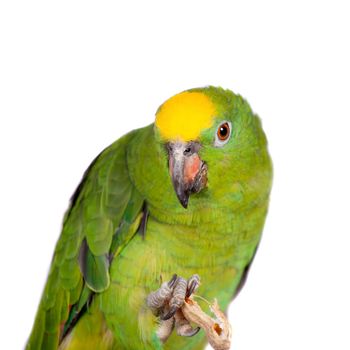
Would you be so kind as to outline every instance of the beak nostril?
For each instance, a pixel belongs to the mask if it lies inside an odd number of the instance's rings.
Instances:
[[[189,155],[193,152],[190,151],[192,151],[190,147],[188,147],[184,150],[183,154],[185,155]]]

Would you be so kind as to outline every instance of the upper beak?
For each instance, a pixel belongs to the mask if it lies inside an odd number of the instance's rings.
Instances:
[[[168,143],[167,146],[169,157],[169,169],[175,191],[178,198],[183,207],[187,209],[190,193],[198,192],[206,185],[207,179],[206,175],[207,173],[207,168],[204,162],[199,158],[198,151],[200,148],[200,144],[196,142],[190,142],[186,143],[178,141],[172,143]]]

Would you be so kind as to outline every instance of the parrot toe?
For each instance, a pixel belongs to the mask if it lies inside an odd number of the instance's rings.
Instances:
[[[193,293],[199,286],[200,280],[199,275],[195,274],[187,280],[183,278],[178,276],[173,283],[174,275],[171,281],[173,290],[171,299],[170,299],[168,304],[170,308],[165,308],[166,313],[163,312],[163,314],[161,317],[162,320],[167,320],[174,316],[177,310],[181,308],[186,298],[190,297]],[[169,281],[168,284],[169,287]]]
[[[159,318],[164,321],[167,320],[168,320],[173,317],[178,309],[178,307],[176,306],[172,306],[170,310],[164,315],[163,315]]]
[[[178,278],[177,274],[174,274],[172,278],[168,283],[169,288],[172,288],[175,284],[177,280],[177,276]]]
[[[193,276],[192,275],[188,281],[188,285],[187,288],[186,297],[188,298],[198,289],[200,282],[200,280],[199,275],[195,274]]]
[[[175,321],[175,327],[178,335],[185,337],[191,337],[195,335],[199,332],[200,328],[201,327],[192,328],[191,324],[190,323],[185,317],[183,314],[181,309],[178,309],[174,317]]]
[[[172,327],[165,327],[164,323],[168,323],[175,319],[175,325],[178,335],[189,337],[194,336],[201,329],[198,327],[193,329],[189,323],[182,314],[181,308],[186,298],[188,298],[196,291],[200,284],[200,280],[199,275],[195,274],[193,275],[187,280],[175,274],[168,282],[163,283],[159,289],[149,294],[147,298],[147,304],[155,315],[160,317],[161,323],[160,328],[161,340],[164,342],[168,337],[172,331]]]
[[[178,335],[186,337],[191,337],[195,335],[200,331],[200,327],[197,327],[193,329],[193,328],[189,326],[189,327],[181,332],[180,331],[178,327],[177,330]]]

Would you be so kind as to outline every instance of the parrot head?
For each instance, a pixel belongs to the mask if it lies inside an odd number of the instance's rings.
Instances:
[[[177,197],[183,207],[187,208],[190,196],[196,193],[197,198],[207,192],[220,202],[223,198],[239,200],[243,193],[248,186],[254,187],[261,183],[260,178],[271,171],[271,166],[266,145],[266,139],[258,117],[254,115],[246,101],[241,97],[228,90],[209,86],[204,88],[188,90],[174,96],[163,103],[156,112],[155,131],[158,142],[167,154],[169,174]],[[267,183],[265,187],[270,187]]]

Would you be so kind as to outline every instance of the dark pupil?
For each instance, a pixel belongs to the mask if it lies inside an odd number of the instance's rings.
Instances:
[[[225,126],[221,126],[220,129],[220,136],[225,137],[227,135],[228,131],[227,127]]]

